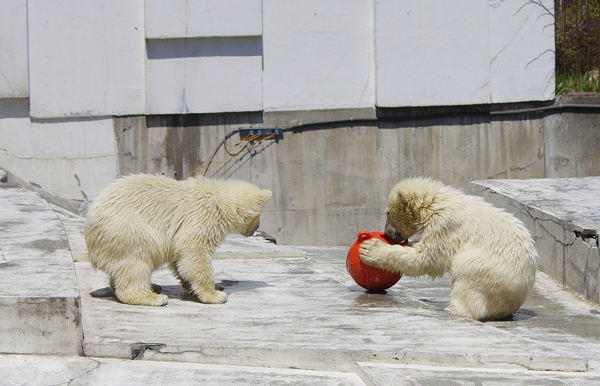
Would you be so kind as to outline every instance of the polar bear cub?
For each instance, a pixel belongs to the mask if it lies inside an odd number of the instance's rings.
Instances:
[[[401,181],[391,191],[386,209],[387,218],[385,233],[388,238],[404,240],[419,232],[421,239],[412,246],[388,245],[374,238],[364,242],[360,250],[360,257],[365,264],[395,272],[399,271],[408,276],[428,275],[434,278],[449,272],[453,284],[448,311],[477,320],[488,320],[505,318],[513,313],[522,305],[534,283],[538,256],[530,233],[519,220],[512,215],[487,203],[481,198],[464,194],[460,191],[433,180],[425,178],[412,178]]]
[[[163,176],[140,174],[119,179],[101,193],[91,207],[84,226],[84,235],[92,266],[107,273],[109,277],[109,284],[121,302],[134,305],[160,306],[167,303],[168,297],[154,292],[160,292],[159,287],[152,287],[150,280],[152,272],[166,263],[178,278],[185,289],[193,292],[202,303],[225,303],[228,295],[224,292],[216,290],[210,256],[229,233],[237,232],[245,236],[251,236],[257,228],[263,207],[273,194],[269,191],[260,189],[251,183],[237,180],[219,180],[197,177],[179,181]]]

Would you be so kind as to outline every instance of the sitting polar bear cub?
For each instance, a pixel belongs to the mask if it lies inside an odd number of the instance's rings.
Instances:
[[[247,182],[234,180],[216,180],[199,177],[178,181],[167,177],[142,174],[122,178],[105,189],[94,202],[86,219],[84,234],[92,266],[109,274],[109,284],[120,301],[126,304],[160,306],[166,304],[169,297],[154,292],[160,292],[160,287],[150,285],[151,273],[164,264],[168,264],[186,290],[190,290],[204,303],[225,303],[228,294],[216,290],[210,256],[229,233],[236,232],[250,237],[257,228],[264,205],[273,194]]]
[[[360,257],[365,264],[395,272],[399,271],[408,276],[428,275],[435,278],[449,271],[452,283],[452,292],[448,311],[477,320],[488,320],[505,318],[513,313],[522,305],[534,283],[538,257],[530,233],[519,220],[512,215],[492,206],[478,197],[466,195],[460,191],[427,178],[414,178],[401,181],[391,191],[386,209],[387,219],[385,230],[386,237],[402,241],[419,232],[422,239],[412,247],[386,244],[376,239],[365,240],[360,249]]]

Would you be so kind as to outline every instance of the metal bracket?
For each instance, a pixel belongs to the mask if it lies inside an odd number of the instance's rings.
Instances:
[[[283,129],[275,127],[270,127],[266,128],[260,127],[262,128],[257,128],[239,129],[240,139],[252,137],[251,142],[268,139],[277,141],[283,138]]]

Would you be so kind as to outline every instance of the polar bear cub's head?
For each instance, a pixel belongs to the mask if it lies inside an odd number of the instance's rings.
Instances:
[[[251,183],[239,180],[226,180],[224,188],[227,192],[226,196],[227,198],[233,229],[236,232],[246,237],[252,236],[259,225],[259,219],[265,204],[272,196],[272,191],[261,189]]]
[[[436,195],[441,191],[448,188],[440,182],[427,178],[419,177],[406,179],[398,183],[390,192],[386,209],[387,218],[385,228],[385,234],[386,238],[400,242],[407,239],[420,231],[424,223],[435,211],[433,207]]]

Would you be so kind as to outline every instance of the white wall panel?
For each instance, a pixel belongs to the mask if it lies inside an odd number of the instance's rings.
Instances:
[[[38,0],[28,0],[31,116],[36,117],[52,117],[139,114],[144,112],[144,21],[143,0],[58,0],[54,1]]]
[[[491,0],[489,4],[490,14],[491,79],[491,94],[493,103],[515,102],[533,100],[549,100],[554,98],[555,85],[554,70],[555,65],[554,10],[554,2],[549,0],[542,0],[538,2],[526,1],[509,1]]]
[[[262,39],[258,36],[254,37],[233,37],[182,39],[164,39],[148,40],[147,45],[148,57],[146,69],[147,114],[206,113],[245,111],[262,111]]]
[[[71,199],[93,198],[109,183],[118,177],[118,167],[112,119],[89,119],[91,118],[32,122],[27,115],[27,99],[0,99],[0,128],[0,138],[2,138],[2,147],[0,151],[0,165],[21,178],[39,185],[44,189]]]
[[[145,0],[146,28],[146,37],[150,39],[178,38],[189,37],[236,36],[260,36],[262,32],[262,19],[261,0],[167,0]]]
[[[376,104],[383,107],[477,104],[553,99],[554,95],[554,34],[551,1],[450,0],[442,2],[431,0],[349,0],[342,6],[335,2],[316,0],[295,1],[291,0],[53,0],[0,0],[3,11],[0,15],[0,98],[26,97],[30,94],[31,116],[41,118],[140,114],[149,113],[316,110],[372,107]],[[155,51],[146,57],[146,46]]]
[[[269,111],[330,109],[372,107],[374,103],[373,5],[370,1],[354,0],[339,2],[316,0],[299,1],[291,0],[263,0],[264,80],[264,110]]]
[[[445,1],[427,0],[375,0],[375,17],[377,65],[377,105],[384,107],[475,104],[490,103],[489,82],[490,78],[489,63],[490,59],[489,42],[489,17],[488,2],[477,0],[449,0]]]
[[[0,0],[0,98],[27,97],[29,92],[28,77],[27,34],[27,4],[26,0]]]

